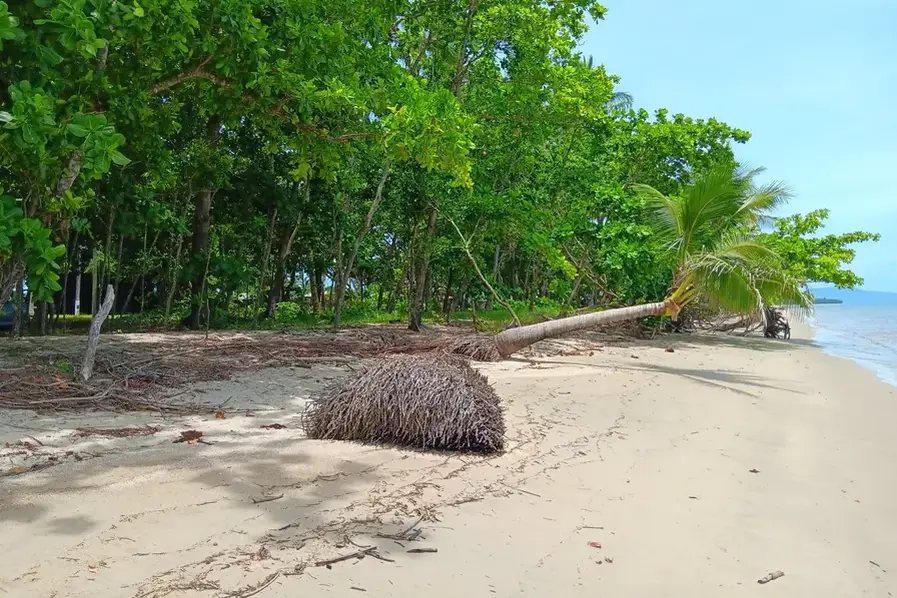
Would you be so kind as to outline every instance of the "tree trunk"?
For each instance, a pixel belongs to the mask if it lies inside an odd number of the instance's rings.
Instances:
[[[124,235],[120,234],[119,237],[119,243],[117,253],[117,267],[115,275],[114,292],[117,298],[119,295],[121,278],[122,264],[123,242]],[[113,303],[112,314],[118,314],[117,303]],[[144,243],[145,245],[145,238]]]
[[[532,278],[528,292],[529,298],[529,307],[528,305],[529,312],[533,312],[535,308],[535,301],[538,290],[540,279],[540,262],[536,261],[533,267]]]
[[[276,317],[276,313],[277,305],[280,301],[283,289],[284,277],[284,263],[279,259],[276,265],[271,287],[268,298],[268,304],[266,312],[266,317],[272,319]]]
[[[210,221],[210,213],[211,205],[215,192],[212,188],[206,188],[199,191],[196,197],[193,222],[191,249],[191,258],[195,264],[203,264],[208,262]],[[195,276],[191,283],[191,312],[187,320],[188,327],[192,329],[200,328],[203,309],[202,293],[205,287],[205,273],[201,272],[199,276]],[[212,117],[207,124],[207,137],[210,144],[216,145],[221,134],[221,119],[217,117]]]
[[[105,288],[106,285],[111,282],[109,267],[110,257],[112,253],[112,246],[113,230],[116,214],[114,204],[110,203],[108,224],[105,244],[103,250],[102,273],[99,279],[99,288]],[[96,313],[99,303],[97,305],[92,313]],[[99,302],[99,296],[96,301]]]
[[[4,264],[0,270],[0,309],[2,309],[10,299],[16,286],[24,273],[24,262],[15,256],[10,262]]]
[[[76,274],[75,284],[73,312],[74,315],[79,315],[81,310],[81,287],[82,273],[79,265],[77,276]]]
[[[303,215],[301,211],[298,216],[295,225],[290,233],[282,238],[276,266],[275,278],[272,282],[272,287],[268,299],[267,318],[276,318],[276,306],[281,300],[283,292],[286,262],[292,250],[292,247],[301,225]],[[305,198],[308,199],[308,190]]]
[[[171,278],[165,305],[164,319],[166,323],[170,315],[171,308],[178,284],[178,275],[180,268],[180,260],[183,244],[183,237],[179,235],[174,259],[171,266]],[[141,304],[141,314],[143,309]]]
[[[319,313],[321,308],[319,292],[318,272],[313,252],[309,252],[309,258],[307,271],[308,275],[311,304],[312,313],[316,315]]]
[[[569,312],[574,300],[577,298],[579,292],[583,277],[581,273],[576,275],[571,291],[566,301],[562,307],[561,313],[566,314]]]
[[[191,258],[197,263],[205,263],[209,249],[210,217],[210,211],[213,193],[213,189],[203,189],[197,194],[193,222],[193,232],[191,244]],[[191,282],[191,311],[186,322],[188,327],[195,330],[200,328],[202,311],[202,294],[205,284],[204,271],[194,276]]]
[[[454,268],[450,266],[448,272],[446,285],[441,306],[441,311],[444,317],[448,318],[449,314],[449,306],[453,282]]]
[[[146,273],[147,231],[148,226],[146,223],[144,228],[143,249],[140,282],[141,286],[140,307],[140,313],[144,313],[145,303],[146,282],[145,277]],[[127,311],[129,301],[134,290],[133,285],[123,308],[123,311]],[[153,243],[154,247],[159,235],[158,231]]]
[[[94,268],[91,274],[91,315],[96,314],[98,310],[99,303],[98,288],[98,276],[96,260],[96,250],[94,247],[93,254],[93,258]]]
[[[94,365],[95,357],[102,325],[112,308],[114,300],[114,291],[112,285],[107,286],[106,295],[102,304],[97,313],[93,315],[88,336],[88,346],[84,358],[80,372],[81,377],[85,382],[89,380],[92,374]]]
[[[431,251],[431,247],[435,234],[438,211],[435,201],[430,210],[425,237],[420,245],[421,249],[418,251],[419,259],[419,269],[415,276],[413,285],[414,291],[413,296],[409,298],[409,320],[408,329],[414,331],[419,331],[422,324],[422,316],[424,309]]]
[[[21,336],[23,321],[25,319],[23,314],[28,314],[28,306],[25,299],[24,286],[24,277],[22,274],[15,283],[15,296],[14,317],[13,326],[14,336]]]
[[[269,224],[267,237],[263,252],[259,278],[258,295],[256,299],[256,321],[263,300],[268,264],[273,243],[278,210],[275,206],[272,212]]]
[[[668,301],[607,310],[588,314],[573,316],[505,330],[494,337],[496,346],[501,356],[505,358],[526,347],[544,339],[558,337],[574,331],[620,322],[634,320],[652,316],[658,316],[663,315],[672,302]]]
[[[387,161],[382,167],[381,174],[374,197],[367,213],[362,227],[358,232],[348,261],[344,265],[340,254],[337,259],[337,274],[333,282],[337,285],[334,301],[333,326],[338,327],[341,321],[341,312],[347,285],[362,242],[370,230],[375,213],[382,201],[385,185],[390,174],[390,166]],[[341,235],[338,247],[341,251]]]

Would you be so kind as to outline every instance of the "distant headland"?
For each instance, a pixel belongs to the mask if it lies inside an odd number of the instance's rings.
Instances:
[[[815,297],[813,303],[816,304],[843,304],[843,300],[839,299],[834,299],[822,297]]]

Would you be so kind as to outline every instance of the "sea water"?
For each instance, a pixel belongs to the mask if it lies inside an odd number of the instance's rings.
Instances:
[[[872,370],[885,382],[897,386],[897,295],[892,295],[892,300],[882,294],[881,301],[850,301],[849,295],[844,296],[844,304],[832,304],[816,305],[814,317],[811,321],[815,331],[815,341],[829,354],[850,359],[867,368]]]

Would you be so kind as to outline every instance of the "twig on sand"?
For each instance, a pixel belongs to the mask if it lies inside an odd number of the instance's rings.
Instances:
[[[408,553],[437,553],[439,549],[435,548],[414,548],[406,551]]]
[[[388,562],[394,562],[394,560],[384,557],[377,552],[377,546],[368,546],[350,554],[345,555],[322,561],[315,562],[315,567],[330,567],[334,564],[355,558],[360,559],[369,556]]]
[[[420,536],[422,532],[420,529],[416,529],[423,519],[423,515],[421,515],[414,523],[401,532],[396,534],[383,534],[381,533],[375,534],[375,537],[390,539],[397,542],[406,541],[414,541]]]
[[[502,485],[509,489],[514,490],[521,493],[530,495],[538,498],[542,498],[541,495],[516,487],[508,485],[503,482],[498,482]]]
[[[244,589],[229,593],[224,595],[227,598],[248,598],[258,594],[271,585],[280,576],[281,572],[279,571],[275,571],[259,584],[255,586],[250,586]]]
[[[758,580],[758,584],[765,584],[780,578],[784,576],[784,572],[780,571],[775,571]]]
[[[472,497],[467,497],[463,498],[450,502],[446,503],[446,506],[458,506],[469,503],[474,502],[478,502],[484,500],[484,497],[480,496],[474,496]]]
[[[276,500],[283,498],[284,494],[282,492],[281,494],[272,496],[268,496],[260,498],[251,497],[253,504],[259,504]]]

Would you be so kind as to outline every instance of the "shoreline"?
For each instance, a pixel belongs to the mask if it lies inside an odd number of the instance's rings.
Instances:
[[[162,596],[175,587],[185,596],[209,596],[270,582],[259,596],[275,598],[297,595],[344,596],[359,587],[372,596],[406,596],[424,591],[436,598],[459,595],[542,596],[560,589],[573,596],[734,595],[755,591],[757,580],[778,569],[786,574],[762,590],[772,596],[885,596],[897,589],[897,537],[897,510],[890,498],[897,489],[892,432],[897,421],[895,390],[852,361],[826,354],[811,341],[810,327],[796,326],[792,341],[676,334],[653,341],[581,350],[578,355],[510,360],[481,367],[506,404],[509,451],[491,458],[428,453],[303,439],[297,419],[309,391],[344,373],[342,368],[276,369],[200,386],[202,400],[227,400],[234,414],[223,420],[205,417],[164,420],[145,415],[40,418],[0,413],[0,441],[31,437],[49,447],[86,455],[46,470],[0,479],[0,548],[8,565],[0,577],[0,595],[93,597]],[[72,437],[70,431],[92,419],[92,426],[159,425],[158,434],[122,439]],[[373,547],[380,556],[317,567],[315,563],[357,551],[352,543]],[[377,534],[394,535],[418,520],[422,539],[402,546]],[[180,430],[202,429],[211,445],[173,443]],[[437,548],[436,554],[408,554],[407,548]],[[286,429],[262,429],[273,422]]]
[[[842,349],[842,343],[821,341],[818,333],[823,332],[832,333],[824,327],[819,325],[818,320],[814,315],[811,322],[799,324],[798,326],[806,327],[804,334],[813,341],[818,348],[828,356],[847,360],[874,374],[882,382],[897,389],[897,364],[887,364],[864,358],[856,354],[856,350]]]

